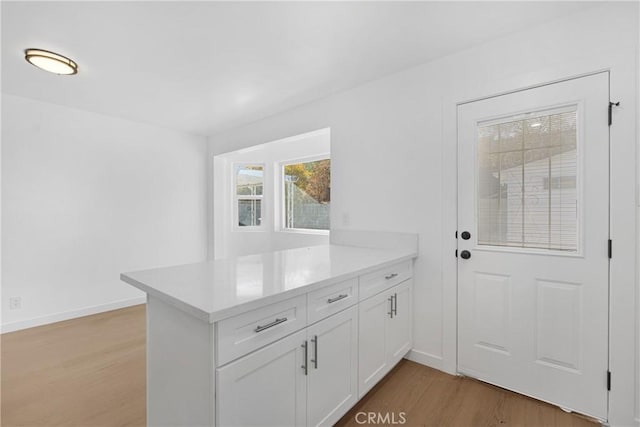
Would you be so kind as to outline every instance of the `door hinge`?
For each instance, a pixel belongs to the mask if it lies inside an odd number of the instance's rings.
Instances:
[[[611,371],[607,371],[607,390],[610,391],[611,389]]]
[[[615,102],[617,103],[611,102],[609,102],[608,111],[608,125],[611,126],[612,124],[612,112],[613,106],[619,106],[620,104],[620,102]]]
[[[612,241],[610,238],[608,241],[608,256],[611,260],[612,256]]]

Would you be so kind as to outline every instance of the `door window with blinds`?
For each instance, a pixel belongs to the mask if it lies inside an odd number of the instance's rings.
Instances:
[[[477,160],[478,185],[477,198],[478,245],[518,248],[544,249],[573,253],[579,252],[579,230],[578,223],[580,204],[579,197],[577,111],[577,105],[565,108],[543,111],[479,123],[477,130],[478,151]]]

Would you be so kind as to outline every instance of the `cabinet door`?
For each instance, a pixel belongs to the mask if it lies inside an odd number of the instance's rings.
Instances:
[[[393,366],[404,357],[405,354],[411,349],[412,343],[412,318],[411,279],[409,279],[389,290],[389,296],[393,297],[393,315],[387,318],[386,328],[387,346],[386,352],[388,363]]]
[[[308,328],[307,333],[307,338],[309,342],[309,364],[307,410],[307,426],[331,426],[341,418],[357,400],[357,357],[358,353],[357,330],[358,315],[357,307],[353,307],[334,315]]]
[[[376,295],[360,302],[359,307],[359,371],[358,375],[359,393],[359,398],[368,392],[388,371],[386,348],[387,319],[389,319],[391,290]]]
[[[255,426],[300,426],[306,424],[306,391],[307,379],[303,368],[305,351],[302,346],[306,340],[306,331],[303,330],[244,357],[217,370],[217,406],[218,426],[240,426],[244,427]]]

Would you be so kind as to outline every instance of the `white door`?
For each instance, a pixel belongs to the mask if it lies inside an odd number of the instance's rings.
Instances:
[[[608,72],[460,105],[458,112],[458,369],[462,373],[582,413],[602,419],[607,419],[608,271],[609,201]]]
[[[357,402],[357,360],[358,356],[357,325],[358,315],[357,306],[352,307],[325,319],[308,328],[307,335],[309,346],[307,414],[308,426],[332,426]]]
[[[217,369],[217,409],[218,425],[222,427],[231,426],[249,427],[254,426],[271,426],[276,427],[301,426],[306,424],[306,393],[307,377],[303,368],[305,364],[305,351],[302,346],[306,341],[306,331],[300,331],[225,366]]]
[[[407,352],[411,349],[412,341],[411,285],[411,279],[410,279],[392,288],[389,292],[392,306],[392,313],[387,319],[386,329],[387,343],[387,359],[391,365],[394,365],[404,357]]]

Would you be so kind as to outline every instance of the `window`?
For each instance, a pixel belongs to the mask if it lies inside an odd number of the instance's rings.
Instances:
[[[329,230],[330,222],[330,159],[324,159],[283,165],[283,219],[283,229]]]
[[[546,249],[571,252],[578,252],[578,216],[579,202],[578,183],[579,179],[578,170],[577,110],[575,106],[556,110],[539,112],[523,118],[507,118],[488,124],[480,124],[478,128],[478,244],[485,245]]]
[[[258,227],[262,225],[262,210],[264,179],[264,165],[255,165],[244,164],[235,166],[235,192],[237,220],[238,227]]]

